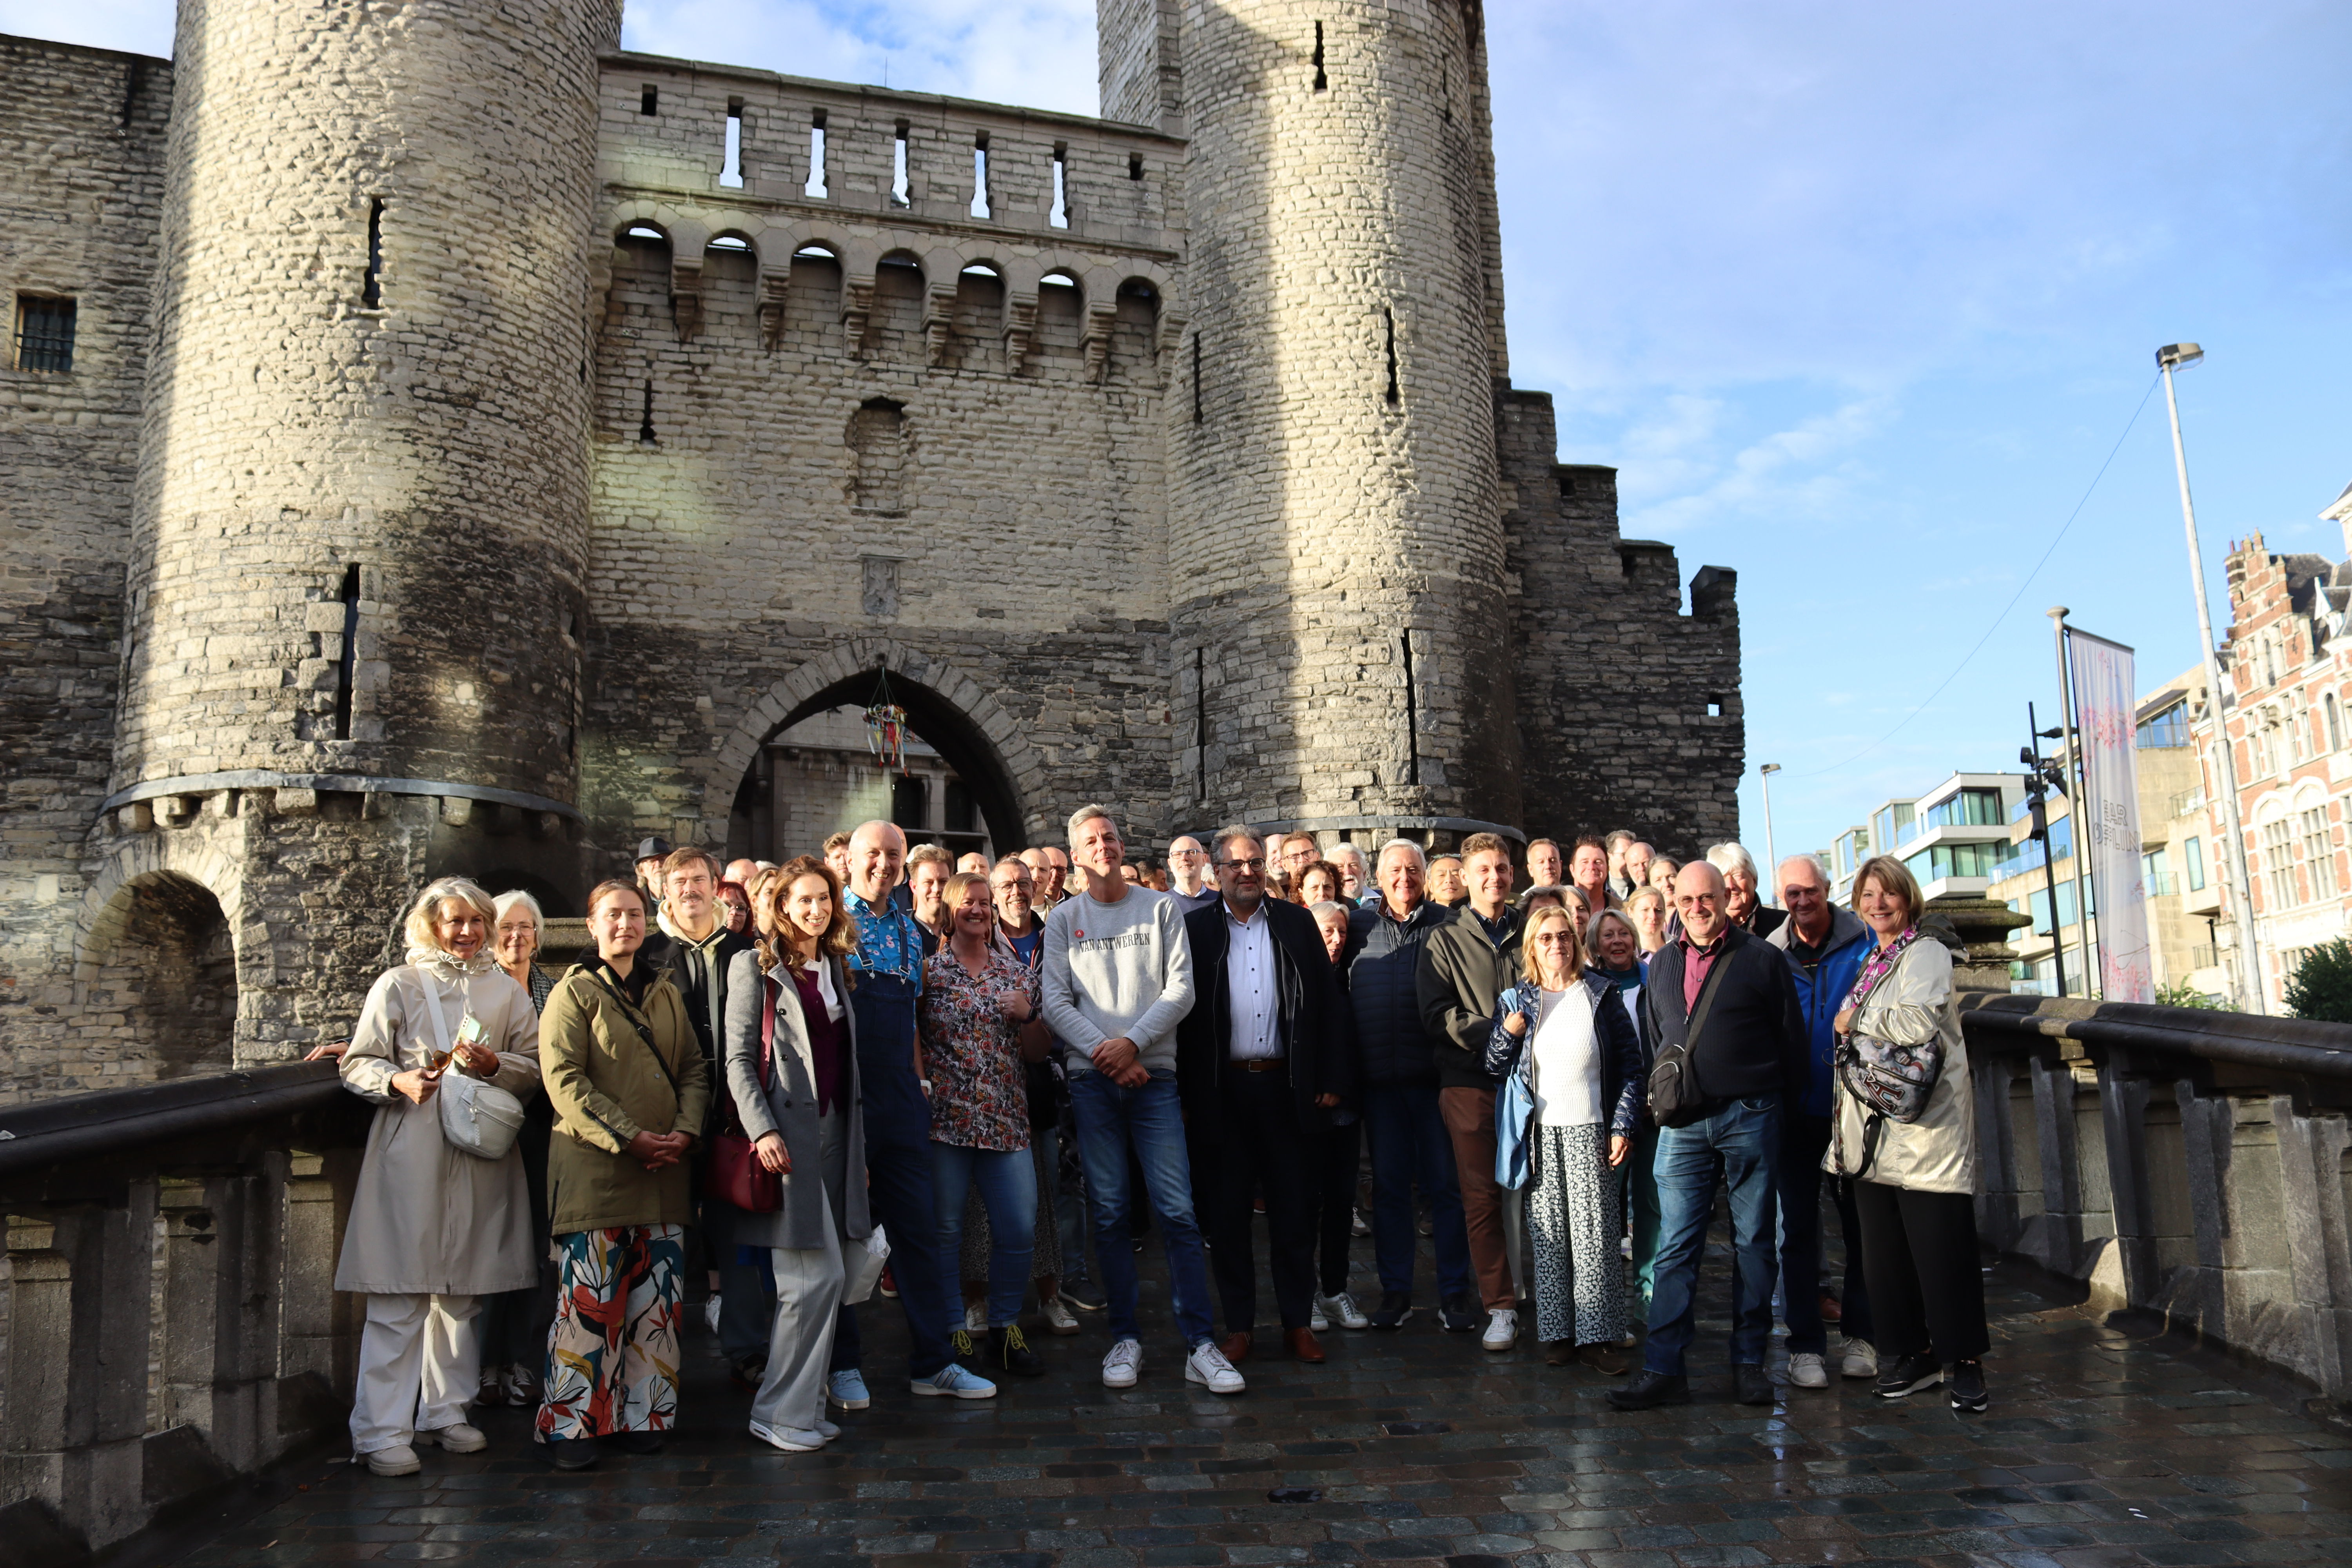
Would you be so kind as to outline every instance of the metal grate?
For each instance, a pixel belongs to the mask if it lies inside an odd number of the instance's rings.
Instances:
[[[72,369],[76,310],[74,300],[19,295],[16,340],[16,365],[20,371],[68,372]]]

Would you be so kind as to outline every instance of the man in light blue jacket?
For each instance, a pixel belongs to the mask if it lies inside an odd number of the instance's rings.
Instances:
[[[1835,1039],[1833,1022],[1872,948],[1872,932],[1854,914],[1828,901],[1830,881],[1823,866],[1811,854],[1784,858],[1775,871],[1787,919],[1764,939],[1790,960],[1807,1033],[1811,1072],[1801,1103],[1786,1108],[1780,1152],[1783,1317],[1787,1324],[1790,1381],[1800,1388],[1827,1387],[1827,1335],[1819,1288],[1822,1249],[1819,1192],[1830,1131]],[[1846,1378],[1874,1377],[1877,1370],[1868,1299],[1862,1270],[1859,1225],[1851,1200],[1841,1193],[1837,1201],[1847,1256],[1841,1324],[1844,1338],[1839,1368]]]

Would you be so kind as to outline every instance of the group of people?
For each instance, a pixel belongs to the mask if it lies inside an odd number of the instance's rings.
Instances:
[[[1132,1388],[1145,1371],[1136,1256],[1148,1227],[1160,1231],[1184,1381],[1238,1395],[1258,1325],[1258,1216],[1285,1354],[1319,1363],[1329,1328],[1397,1330],[1414,1317],[1417,1236],[1433,1238],[1439,1325],[1508,1351],[1528,1307],[1548,1363],[1631,1378],[1608,1395],[1626,1410],[1685,1401],[1703,1240],[1719,1192],[1731,1211],[1732,1396],[1749,1405],[1776,1398],[1764,1362],[1779,1297],[1793,1387],[1829,1385],[1831,1321],[1843,1331],[1835,1370],[1895,1399],[1944,1382],[1956,1409],[1984,1409],[1985,1322],[1973,1220],[1974,1114],[1946,945],[1922,928],[1919,888],[1898,860],[1868,861],[1844,910],[1813,857],[1783,860],[1769,906],[1753,859],[1735,843],[1678,867],[1628,834],[1527,847],[1528,889],[1507,839],[1479,832],[1437,860],[1407,838],[1364,851],[1237,826],[1175,841],[1148,880],[1108,808],[1087,805],[1069,818],[1066,846],[959,861],[878,820],[778,867],[647,840],[633,878],[601,882],[587,900],[592,952],[560,976],[535,962],[545,921],[535,899],[441,878],[407,911],[405,961],[376,981],[341,1062],[344,1084],[378,1105],[335,1283],[367,1299],[352,1426],[355,1456],[383,1475],[417,1469],[416,1444],[478,1451],[469,1404],[534,1405],[536,1437],[560,1469],[662,1447],[677,1416],[681,1319],[697,1273],[708,1281],[705,1319],[751,1398],[750,1434],[789,1453],[819,1450],[870,1400],[857,1310],[877,1288],[904,1313],[912,1394],[980,1400],[1045,1366],[1020,1321],[1032,1287],[1049,1333],[1081,1333],[1080,1310],[1105,1317],[1104,1385]],[[1377,1303],[1356,1304],[1348,1259],[1368,1142]],[[1822,1285],[1822,1191],[1829,1178],[1847,1248],[1842,1288]]]

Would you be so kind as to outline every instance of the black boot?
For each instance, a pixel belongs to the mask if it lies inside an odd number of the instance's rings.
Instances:
[[[1000,1328],[991,1328],[988,1331],[987,1363],[990,1368],[1024,1376],[1043,1375],[1046,1369],[1042,1358],[1028,1347],[1023,1331],[1016,1324]]]
[[[1734,1376],[1735,1402],[1744,1405],[1768,1405],[1773,1403],[1775,1396],[1773,1383],[1763,1366],[1757,1363],[1736,1363],[1733,1369]]]
[[[1624,1387],[1611,1390],[1608,1394],[1609,1401],[1616,1409],[1631,1411],[1646,1410],[1667,1405],[1688,1405],[1691,1400],[1686,1376],[1654,1373],[1645,1369],[1640,1373]]]

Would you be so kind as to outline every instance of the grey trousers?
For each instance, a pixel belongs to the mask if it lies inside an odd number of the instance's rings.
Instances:
[[[770,1428],[814,1432],[824,1411],[832,1349],[845,1282],[838,1219],[824,1228],[822,1248],[770,1249],[777,1289],[765,1375],[751,1405],[751,1420]],[[846,1117],[838,1111],[823,1119],[821,1133],[821,1163],[828,1206],[840,1214],[838,1194],[845,1184]]]

